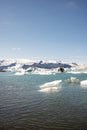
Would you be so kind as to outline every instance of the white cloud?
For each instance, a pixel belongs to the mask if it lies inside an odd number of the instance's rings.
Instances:
[[[16,48],[12,48],[12,50],[16,50]]]
[[[20,48],[12,48],[13,51],[20,51],[22,49]]]
[[[17,48],[17,50],[21,50],[21,48]]]

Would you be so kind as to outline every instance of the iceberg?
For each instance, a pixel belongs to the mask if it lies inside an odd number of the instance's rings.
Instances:
[[[41,89],[38,91],[47,93],[54,92],[58,92],[62,89],[59,87],[53,87],[49,88],[50,87],[42,89]]]
[[[0,60],[0,70],[5,69],[6,71],[19,72],[21,68],[22,69],[25,71],[25,70],[29,72],[30,72],[30,69],[30,68],[34,68],[32,69],[31,70],[31,72],[34,74],[48,75],[58,73],[60,73],[57,71],[61,69],[59,68],[63,68],[65,71],[63,72],[76,74],[79,73],[87,73],[87,64],[80,65],[75,63],[67,63],[59,61],[59,62],[55,60],[38,60],[22,59],[8,59],[4,60]]]
[[[23,75],[27,74],[27,72],[16,72],[15,75]]]
[[[61,80],[54,80],[56,81],[48,82],[40,86],[40,88],[43,88],[54,87],[58,85],[63,81]]]
[[[71,77],[70,79],[65,80],[65,84],[66,83],[78,84],[79,83],[80,85],[80,80],[75,77]]]
[[[61,89],[61,85],[60,85],[62,81],[63,80],[54,80],[56,81],[48,82],[40,86],[40,90],[38,91],[43,92],[59,92]]]
[[[87,80],[84,80],[80,82],[81,86],[86,87],[87,87]]]

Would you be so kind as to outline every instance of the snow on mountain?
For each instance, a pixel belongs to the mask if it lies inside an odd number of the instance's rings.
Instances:
[[[65,71],[70,71],[68,72],[72,71],[77,72],[79,70],[81,70],[81,72],[85,72],[86,69],[87,71],[87,65],[79,65],[75,63],[67,63],[59,61],[59,62],[55,60],[38,60],[22,59],[8,59],[4,60],[0,60],[0,70],[6,69],[4,70],[12,71],[23,72],[23,73],[28,71],[29,72],[33,71],[35,73],[39,72],[43,74],[45,73],[49,74],[54,72],[58,72],[58,68],[62,67],[63,69],[64,67]],[[83,70],[85,71],[82,71]]]
[[[59,62],[55,60],[36,60],[22,59],[7,59],[5,60],[0,60],[0,66],[8,66],[14,63],[24,65],[24,64],[27,65],[43,65],[41,66],[46,65],[52,65],[50,66],[54,65],[52,66],[56,68],[56,65],[60,66],[65,65],[66,68],[68,66],[69,67],[73,66],[71,64]]]

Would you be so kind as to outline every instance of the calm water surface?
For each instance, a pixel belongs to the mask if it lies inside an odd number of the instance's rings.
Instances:
[[[65,80],[71,77],[76,77],[81,80],[79,81],[86,80],[87,80],[87,74],[65,74],[45,75],[38,75],[28,74],[30,75],[17,76],[12,73],[6,73],[0,73],[0,130],[75,130],[73,129],[80,130],[87,130],[87,88],[83,87],[79,84],[74,84],[64,83],[64,79]],[[55,80],[62,80],[61,87],[60,91],[41,92],[40,90],[40,86],[48,82],[54,81]]]

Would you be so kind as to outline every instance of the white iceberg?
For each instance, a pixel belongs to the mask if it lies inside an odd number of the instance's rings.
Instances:
[[[80,82],[81,86],[86,87],[87,87],[87,80],[84,80]]]
[[[80,80],[75,77],[71,77],[70,79],[65,80],[66,83],[70,83],[75,84],[80,83]]]
[[[61,84],[62,80],[54,80],[56,81],[48,82],[40,86],[40,92],[55,92],[56,90],[58,93],[61,89],[60,82]]]

